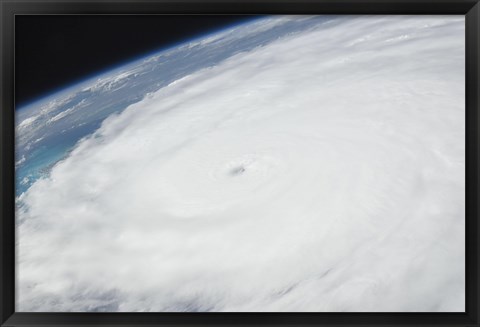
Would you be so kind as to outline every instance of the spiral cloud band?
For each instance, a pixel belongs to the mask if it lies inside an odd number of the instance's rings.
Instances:
[[[67,157],[55,165],[48,176],[35,182],[20,198],[24,205],[17,212],[17,311],[464,311],[465,284],[464,275],[465,189],[464,18],[452,16],[356,16],[339,18],[332,24],[286,36],[246,52],[240,52],[216,64],[182,77],[107,119],[95,133],[81,140]]]

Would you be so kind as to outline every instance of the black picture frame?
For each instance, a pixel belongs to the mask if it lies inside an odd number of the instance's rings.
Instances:
[[[336,326],[374,325],[381,326],[480,326],[479,311],[478,255],[479,251],[478,197],[479,95],[480,5],[477,0],[266,0],[104,0],[100,1],[88,0],[69,1],[65,0],[0,0],[1,32],[1,60],[0,73],[1,77],[0,144],[1,225],[0,274],[0,326],[188,326],[259,326],[264,325],[305,326],[309,325]],[[14,311],[15,269],[14,253],[15,243],[14,209],[15,205],[14,156],[14,17],[21,14],[460,14],[466,16],[466,213],[466,313],[460,313],[19,313]]]

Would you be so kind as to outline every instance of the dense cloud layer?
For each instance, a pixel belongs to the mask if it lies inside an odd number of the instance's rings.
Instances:
[[[49,178],[39,180],[22,196],[23,208],[18,211],[18,264],[17,311],[464,311],[464,155],[464,17],[347,17],[341,22],[287,37],[251,51],[233,56],[214,67],[206,68],[166,86],[118,115],[107,118],[95,134],[82,140],[68,157],[53,168]]]

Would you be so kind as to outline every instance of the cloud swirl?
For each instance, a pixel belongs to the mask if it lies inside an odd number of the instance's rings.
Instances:
[[[288,36],[247,52],[238,53],[216,65],[183,77],[117,114],[108,117],[94,134],[82,139],[68,157],[55,165],[48,178],[37,180],[21,198],[24,205],[17,211],[17,311],[456,311],[464,311],[464,185],[465,154],[464,143],[464,17],[447,16],[366,16],[345,18],[339,23]]]

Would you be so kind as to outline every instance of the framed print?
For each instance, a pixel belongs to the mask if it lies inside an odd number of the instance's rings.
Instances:
[[[477,1],[284,1],[262,0],[257,2],[207,1],[12,1],[2,0],[1,172],[1,326],[174,325],[379,325],[398,326],[415,325],[478,326],[478,180],[479,6]]]

